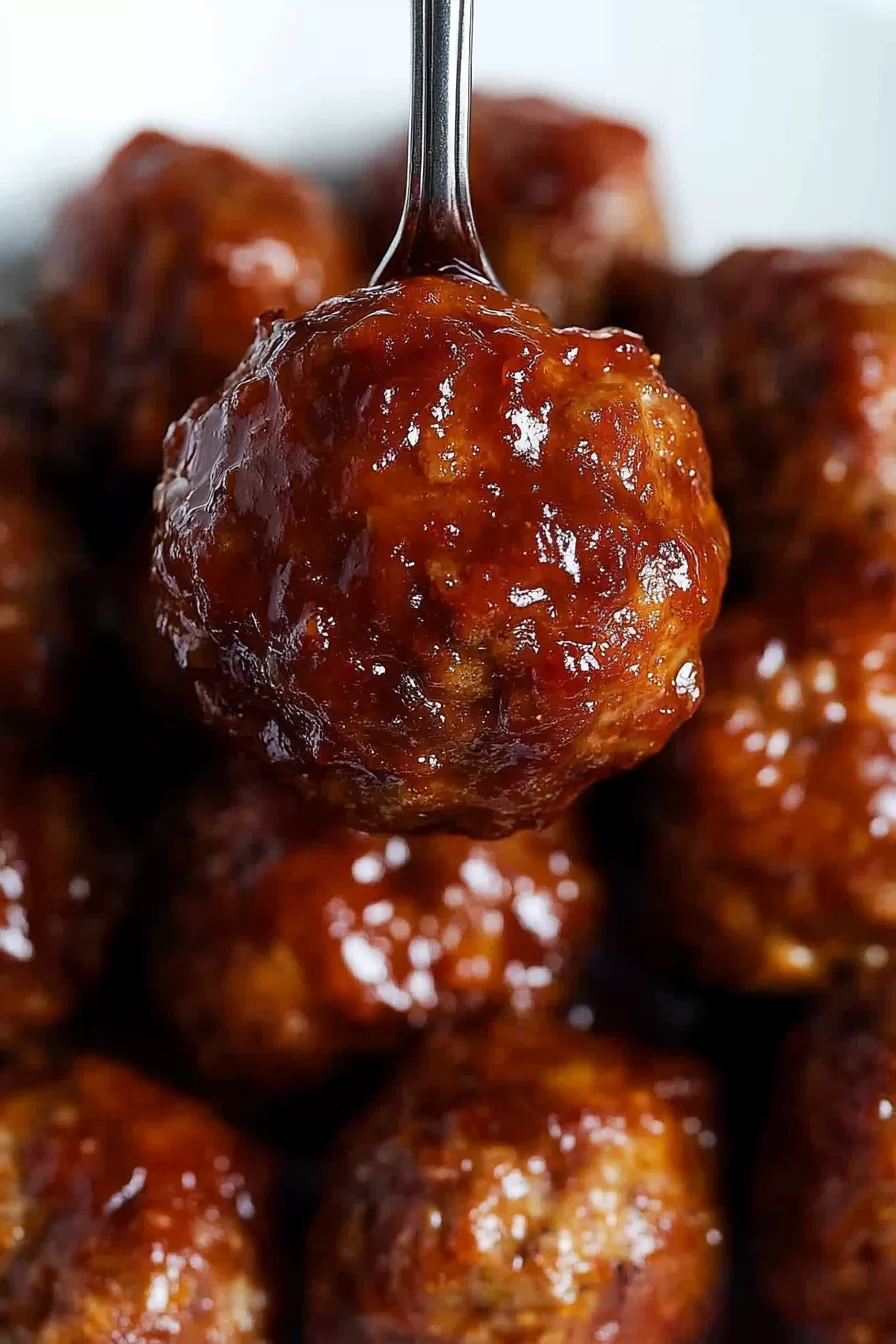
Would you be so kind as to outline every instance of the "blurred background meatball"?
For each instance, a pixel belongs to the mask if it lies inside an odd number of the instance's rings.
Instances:
[[[833,537],[873,556],[896,557],[896,478],[893,467],[893,445],[896,434],[896,259],[872,249],[737,251],[696,276],[669,275],[654,267],[628,269],[618,281],[612,317],[639,331],[662,357],[663,376],[692,403],[700,418],[712,459],[717,493],[731,527],[736,567],[775,576],[781,563],[821,552]]]
[[[667,239],[655,187],[648,140],[639,130],[546,98],[475,95],[471,121],[471,191],[477,227],[491,265],[509,293],[536,305],[557,325],[601,326],[605,280],[611,264],[621,258],[663,256]],[[383,153],[370,169],[366,205],[371,271],[381,258],[397,229],[404,195],[406,172],[406,141],[402,139]]]
[[[327,830],[300,801],[245,772],[231,771],[231,784],[197,793],[186,815],[189,837],[171,854],[172,908],[160,942],[156,979],[162,1003],[184,1034],[204,1071],[216,1077],[251,1080],[266,1090],[280,1090],[328,1067],[339,1053],[395,1048],[415,1029],[441,1018],[505,1007],[521,1013],[546,1012],[567,997],[595,933],[604,899],[600,878],[584,857],[573,822],[495,842],[476,842],[457,837],[370,836],[347,830]]]
[[[329,804],[340,820],[368,831],[451,830],[491,836],[538,824],[562,812],[589,783],[654,753],[695,708],[701,695],[700,645],[717,612],[727,567],[727,533],[711,494],[708,461],[697,421],[687,404],[668,390],[642,342],[621,332],[558,332],[536,310],[475,283],[433,277],[357,291],[294,322],[266,321],[245,361],[215,398],[198,401],[167,435],[155,555],[160,623],[196,683],[206,717],[245,741],[302,791]]]
[[[253,318],[266,309],[282,309],[292,316],[349,287],[357,280],[356,261],[336,208],[320,187],[293,174],[270,171],[222,149],[186,143],[155,132],[143,132],[120,149],[97,179],[62,209],[41,260],[38,304],[41,318],[54,343],[56,364],[53,400],[73,434],[70,451],[108,454],[117,465],[156,476],[161,466],[161,442],[169,422],[184,411],[195,397],[213,391],[241,358],[252,337]]]
[[[764,1286],[772,1302],[791,1323],[806,1330],[822,1344],[889,1344],[896,1336],[896,984],[890,978],[873,992],[849,990],[823,1003],[789,1041],[780,1064],[778,1085],[758,1176],[758,1215],[756,1239]]]
[[[179,1344],[269,1344],[273,1269],[265,1245],[266,1163],[200,1105],[118,1064],[83,1056],[63,1075],[41,1083],[0,1079],[0,1128],[5,1156],[0,1173],[0,1333],[11,1344],[124,1344],[153,1344],[176,1337]]]
[[[557,1023],[511,1021],[431,1038],[389,1091],[338,1148],[310,1244],[310,1332],[314,1344],[335,1341],[445,1339],[464,1344],[503,1341],[519,1344],[611,1339],[622,1344],[685,1344],[698,1338],[713,1316],[722,1263],[710,1084],[699,1065],[654,1053],[615,1037],[589,1037]]]
[[[71,698],[78,668],[83,667],[91,635],[85,563],[76,537],[64,519],[40,496],[26,467],[20,462],[6,463],[6,479],[0,490],[0,720],[25,716],[48,718]]]
[[[67,1017],[98,978],[104,966],[110,936],[122,908],[130,876],[128,859],[98,810],[87,779],[34,758],[36,754],[4,743],[0,760],[0,1046],[10,1046],[29,1033],[42,1031]]]
[[[645,786],[653,816],[652,877],[646,915],[647,933],[660,929],[684,948],[701,976],[746,989],[809,989],[824,984],[839,965],[882,968],[896,947],[896,591],[892,574],[866,586],[834,555],[828,567],[812,567],[765,598],[745,601],[724,613],[706,648],[706,697],[700,713],[675,739]]]

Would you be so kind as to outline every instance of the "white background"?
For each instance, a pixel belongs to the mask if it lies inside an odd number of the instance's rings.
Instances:
[[[552,92],[631,117],[655,132],[681,255],[700,260],[742,240],[867,240],[896,245],[896,0],[477,0],[476,71],[480,85]],[[407,74],[408,0],[0,0],[0,247],[32,246],[58,194],[89,171],[128,133],[146,124],[222,140],[264,155],[349,173],[367,149],[403,121]]]

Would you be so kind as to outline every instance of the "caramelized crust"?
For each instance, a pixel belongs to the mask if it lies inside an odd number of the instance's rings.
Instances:
[[[265,1344],[269,1340],[271,1269],[261,1243],[267,1175],[263,1162],[236,1135],[199,1105],[108,1060],[81,1057],[66,1077],[22,1088],[7,1082],[0,1099],[0,1329],[7,1344],[164,1344],[175,1336],[180,1344]]]
[[[542,309],[554,324],[592,327],[602,323],[605,278],[611,265],[629,257],[662,257],[666,250],[665,230],[656,192],[647,137],[633,127],[610,121],[550,99],[534,97],[511,98],[475,95],[471,120],[471,190],[477,226],[491,264],[508,292]],[[387,150],[372,166],[368,184],[368,226],[372,268],[382,256],[398,225],[405,185],[407,148],[404,139]]]
[[[709,1083],[698,1065],[654,1055],[617,1038],[590,1038],[551,1021],[505,1021],[481,1030],[435,1036],[337,1151],[319,1222],[311,1232],[310,1332],[312,1344],[449,1340],[459,1344],[563,1344],[612,1339],[620,1344],[685,1344],[699,1337],[713,1315],[720,1274],[721,1244]]]
[[[758,1178],[757,1244],[764,1286],[772,1302],[788,1320],[825,1344],[888,1344],[896,1335],[896,995],[892,980],[872,994],[850,991],[823,1002],[788,1044],[780,1068],[779,1081]]]
[[[707,694],[701,712],[671,744],[649,789],[654,805],[654,877],[648,924],[663,929],[689,950],[700,974],[738,988],[807,989],[824,984],[839,965],[885,966],[896,947],[896,908],[893,878],[896,855],[896,592],[892,575],[865,589],[835,557],[827,570],[814,567],[764,601],[747,601],[724,614],[706,649]]]
[[[458,837],[370,836],[347,830],[327,830],[294,798],[249,777],[196,797],[188,817],[192,838],[173,858],[175,893],[161,944],[156,979],[163,1003],[190,1043],[204,1072],[223,1078],[248,1079],[266,1090],[279,1090],[327,1067],[338,1053],[395,1048],[411,1031],[440,1019],[505,1007],[520,1013],[545,1012],[566,997],[591,940],[603,902],[602,882],[584,858],[571,822],[495,842],[475,842]]]
[[[321,188],[292,174],[269,171],[222,149],[185,143],[158,133],[144,131],[121,148],[96,180],[63,207],[41,261],[39,310],[56,348],[55,402],[73,434],[72,449],[96,451],[105,436],[119,466],[159,474],[162,442],[167,425],[199,395],[213,392],[246,352],[256,315],[272,307],[296,315],[356,282],[356,265],[335,208]],[[93,436],[86,450],[79,429]]]
[[[562,811],[587,784],[652,754],[694,709],[701,695],[700,642],[715,618],[727,567],[727,534],[712,497],[702,436],[692,411],[662,382],[643,343],[625,333],[554,332],[539,312],[474,283],[439,278],[402,281],[329,302],[297,322],[265,320],[247,359],[214,400],[199,401],[168,433],[155,554],[161,623],[197,684],[206,716],[251,744],[307,795],[330,803],[341,820],[368,831],[456,830],[494,836],[539,823]]]

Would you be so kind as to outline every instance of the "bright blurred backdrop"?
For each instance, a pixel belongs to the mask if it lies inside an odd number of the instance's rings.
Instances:
[[[896,247],[896,175],[892,167],[896,117],[896,3],[892,0],[477,0],[476,79],[482,86],[558,94],[633,119],[654,132],[681,256],[698,261],[742,240],[870,240]],[[403,121],[408,63],[408,0],[18,0],[0,0],[0,247],[19,250],[33,245],[56,198],[74,182],[95,170],[113,147],[133,130],[148,124],[232,144],[261,155],[348,175],[370,146]]]

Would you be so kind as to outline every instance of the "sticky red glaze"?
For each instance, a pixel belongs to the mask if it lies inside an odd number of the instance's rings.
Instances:
[[[871,995],[847,991],[825,1001],[789,1041],[780,1066],[778,1084],[759,1169],[756,1241],[763,1285],[774,1306],[792,1323],[809,1331],[822,1344],[889,1344],[896,1333],[896,1075],[896,994],[892,980]]]
[[[601,325],[605,278],[612,263],[633,256],[662,257],[666,250],[665,229],[656,194],[647,138],[634,127],[610,121],[550,99],[532,97],[506,98],[475,95],[472,106],[470,160],[471,190],[477,226],[490,262],[508,292],[541,308],[556,325]],[[404,137],[374,161],[369,175],[367,209],[372,268],[383,255],[398,225],[405,186],[407,147]]]
[[[614,317],[641,332],[661,354],[664,376],[691,401],[701,420],[712,457],[718,496],[731,526],[737,564],[776,576],[782,563],[824,552],[832,536],[872,554],[896,554],[896,483],[892,447],[896,433],[896,258],[868,248],[821,251],[772,250],[735,252],[699,276],[671,276],[655,269],[631,272],[619,282]]]
[[[349,830],[325,830],[298,800],[248,777],[196,796],[186,818],[192,840],[171,856],[175,894],[160,950],[157,981],[163,1003],[189,1041],[204,1071],[278,1090],[328,1066],[339,1052],[393,1049],[413,1030],[447,1017],[505,1007],[521,1013],[546,1012],[570,994],[604,902],[601,880],[583,857],[573,822],[491,843],[444,836],[368,836]]]
[[[399,1344],[435,1339],[465,1344],[564,1344],[610,1339],[625,1344],[684,1344],[702,1336],[713,1314],[721,1266],[721,1244],[710,1086],[699,1065],[646,1052],[619,1038],[589,1038],[553,1022],[510,1022],[481,1031],[435,1036],[336,1152],[318,1224],[310,1233],[310,1333],[314,1344],[384,1340]]]
[[[0,1328],[9,1344],[40,1340],[42,1344],[160,1344],[175,1336],[180,1344],[262,1344],[269,1340],[272,1269],[263,1245],[267,1168],[258,1155],[201,1106],[110,1061],[82,1057],[65,1078],[21,1088],[8,1081],[0,1098],[0,1196]]]
[[[343,820],[368,831],[437,829],[495,835],[540,822],[564,809],[588,783],[651,754],[692,711],[700,698],[700,640],[715,618],[726,569],[727,535],[710,492],[708,464],[696,418],[659,377],[644,345],[622,333],[554,332],[538,312],[477,284],[427,278],[356,292],[294,322],[266,321],[246,361],[215,399],[198,402],[168,435],[166,473],[158,492],[157,569],[160,621],[197,683],[207,717],[252,744],[306,793],[329,801]]]
[[[196,396],[213,391],[239,361],[251,339],[253,318],[270,307],[297,314],[357,281],[356,264],[334,206],[321,188],[292,174],[273,172],[219,148],[185,143],[155,132],[143,132],[120,148],[96,181],[75,197],[62,210],[41,261],[39,305],[41,316],[55,342],[58,365],[54,397],[69,426],[112,436],[111,450],[121,465],[159,472],[164,431]]]
[[[655,806],[655,858],[650,927],[662,926],[690,951],[701,974],[744,988],[804,989],[823,984],[843,963],[881,969],[896,951],[896,911],[893,882],[896,847],[896,597],[892,576],[865,589],[839,557],[833,556],[828,568],[811,567],[763,601],[746,602],[723,615],[706,648],[707,693],[700,713],[671,745],[647,791]]]
[[[109,937],[123,903],[128,874],[125,858],[98,818],[83,780],[37,766],[6,746],[0,770],[0,1045],[7,1046],[29,1033],[44,1030],[68,1015],[102,971]]]

